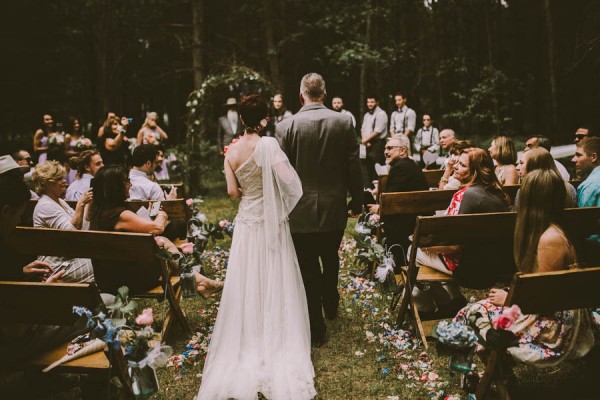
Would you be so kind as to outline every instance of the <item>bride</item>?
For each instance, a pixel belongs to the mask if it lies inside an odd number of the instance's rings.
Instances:
[[[310,357],[310,331],[305,292],[289,228],[287,217],[302,195],[302,187],[298,176],[274,138],[258,136],[268,115],[267,105],[255,94],[242,99],[239,109],[241,120],[245,127],[244,135],[227,152],[224,163],[228,194],[232,197],[241,198],[236,219],[224,289],[203,372],[202,381],[197,399],[258,399],[259,392],[271,400],[295,400],[312,399],[316,394],[314,387],[314,371]]]

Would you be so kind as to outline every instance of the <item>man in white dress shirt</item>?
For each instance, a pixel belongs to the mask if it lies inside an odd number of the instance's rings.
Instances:
[[[390,135],[393,137],[399,134],[409,137],[414,133],[416,125],[416,115],[415,111],[407,106],[407,96],[400,92],[395,94],[395,103],[397,107],[397,110],[393,111],[390,118]]]
[[[414,142],[414,148],[416,152],[420,154],[421,167],[429,166],[430,164],[434,163],[439,155],[440,148],[439,143],[439,133],[438,129],[432,126],[432,120],[430,115],[425,114],[423,117],[423,127],[418,130]],[[427,152],[428,156],[424,156]]]
[[[527,152],[528,150],[540,147],[544,148],[550,152],[551,148],[551,142],[549,138],[539,135],[535,135],[537,136],[530,137],[526,142],[523,152]],[[565,181],[569,181],[570,176],[566,168],[558,161],[554,160],[556,166],[561,176]]]
[[[158,152],[157,146],[150,144],[145,144],[135,148],[133,155],[133,167],[129,174],[129,179],[131,184],[130,193],[130,200],[169,200],[178,198],[175,187],[166,195],[161,188],[158,183],[154,182],[147,177],[154,172],[155,163]]]
[[[374,95],[369,95],[366,102],[368,111],[364,114],[361,130],[361,143],[366,149],[365,165],[369,181],[368,185],[379,178],[375,170],[375,163],[382,165],[385,163],[384,149],[387,136],[386,127],[387,129],[388,118],[386,112],[381,109],[378,104],[378,98]]]
[[[356,122],[355,118],[351,112],[345,109],[344,110],[344,105],[343,100],[341,97],[337,96],[332,98],[332,108],[333,110],[341,113],[342,114],[347,115],[351,118],[353,127],[355,128],[356,126]]]
[[[69,201],[78,201],[86,191],[90,188],[92,179],[98,170],[104,166],[102,158],[98,152],[94,150],[85,150],[78,156],[77,175],[77,179],[70,184],[66,192],[65,199]]]

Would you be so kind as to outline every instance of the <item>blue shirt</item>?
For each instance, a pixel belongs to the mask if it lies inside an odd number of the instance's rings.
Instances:
[[[578,186],[577,191],[578,207],[589,207],[600,206],[600,167],[596,167],[588,177]]]

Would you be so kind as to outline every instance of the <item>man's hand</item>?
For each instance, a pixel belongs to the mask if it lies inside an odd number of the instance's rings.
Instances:
[[[23,273],[28,280],[44,281],[53,271],[52,267],[47,263],[39,261],[35,261],[23,267]]]
[[[172,184],[171,189],[167,194],[165,190],[165,196],[167,200],[172,200],[177,199],[177,188],[173,185]]]

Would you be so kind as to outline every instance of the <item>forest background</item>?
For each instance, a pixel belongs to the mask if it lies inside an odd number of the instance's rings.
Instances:
[[[436,126],[454,128],[461,136],[546,134],[558,144],[570,142],[578,125],[595,125],[600,104],[600,1],[591,0],[295,0],[53,0],[13,0],[3,5],[2,70],[0,77],[4,105],[0,110],[0,146],[8,151],[18,146],[30,147],[34,131],[40,126],[42,113],[50,113],[60,122],[70,115],[79,116],[93,133],[108,111],[134,118],[134,129],[140,126],[147,111],[157,111],[173,143],[185,143],[188,95],[210,76],[226,73],[234,66],[247,67],[261,74],[271,85],[273,91],[281,92],[290,110],[299,110],[298,85],[304,73],[315,71],[325,76],[329,95],[342,95],[347,108],[361,120],[366,94],[376,93],[384,110],[392,111],[394,93],[399,90],[408,94],[409,104],[419,114],[432,114]],[[236,91],[226,85],[213,93],[210,118],[206,118],[208,137],[214,136],[216,120],[227,97]]]

